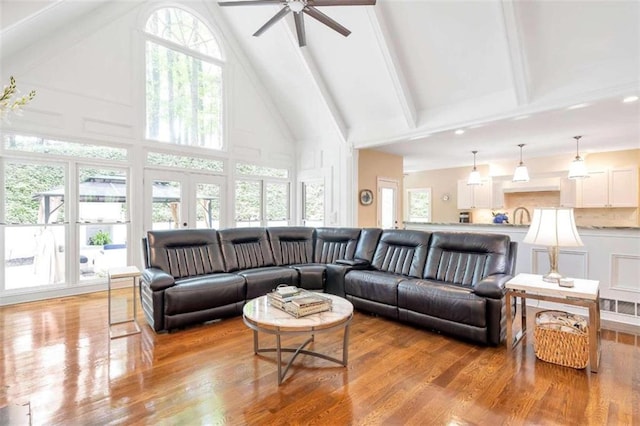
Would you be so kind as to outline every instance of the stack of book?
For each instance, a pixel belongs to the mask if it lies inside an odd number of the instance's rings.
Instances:
[[[267,294],[269,303],[273,306],[280,309],[284,310],[285,303],[289,302],[294,298],[300,296],[303,290],[294,286],[285,286],[281,285],[271,292]]]
[[[279,291],[281,287],[267,294],[268,300],[271,305],[288,313],[297,318],[325,311],[331,310],[332,306],[332,301],[328,298],[312,292],[301,289],[297,289],[288,288],[284,291]]]

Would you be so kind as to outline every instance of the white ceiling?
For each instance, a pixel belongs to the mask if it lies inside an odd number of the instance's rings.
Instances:
[[[470,165],[472,159],[471,150],[479,150],[478,163],[519,157],[517,144],[525,142],[524,158],[575,153],[574,135],[582,135],[581,152],[640,148],[640,102],[622,104],[623,97],[640,94],[640,1],[474,1],[378,0],[377,6],[324,7],[320,9],[353,32],[347,39],[305,15],[307,47],[298,48],[290,15],[258,38],[250,35],[280,9],[276,6],[240,6],[219,8],[249,58],[257,67],[276,104],[281,106],[295,139],[314,141],[330,121],[346,141],[358,148],[372,148],[403,156],[406,171]],[[586,102],[588,107],[571,110],[567,107]],[[455,129],[465,129],[464,135],[454,135]],[[319,97],[324,108],[317,107]]]
[[[640,102],[622,103],[623,97],[640,94],[640,2],[603,0],[546,1],[483,0],[477,1],[379,0],[375,6],[329,7],[318,8],[353,32],[346,38],[306,15],[307,47],[298,48],[292,16],[286,17],[257,38],[251,35],[281,8],[273,5],[219,7],[214,0],[192,0],[204,3],[229,32],[224,38],[233,40],[250,62],[296,140],[311,142],[340,139],[356,148],[372,148],[403,156],[406,171],[471,165],[471,150],[478,150],[478,164],[499,160],[518,159],[518,143],[525,143],[524,158],[574,154],[574,135],[582,135],[581,152],[640,148]],[[84,13],[99,13],[96,7],[105,1],[64,0],[31,2],[2,0],[3,13],[1,46],[4,55],[51,32]],[[20,22],[38,23],[37,35]],[[589,105],[579,109],[567,109],[581,102]],[[455,129],[465,129],[464,135],[453,134]]]

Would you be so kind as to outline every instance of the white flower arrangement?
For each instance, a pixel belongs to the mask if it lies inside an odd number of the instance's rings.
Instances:
[[[36,94],[36,90],[33,90],[27,95],[12,99],[18,92],[16,84],[15,78],[11,76],[9,85],[4,87],[3,93],[0,97],[0,119],[4,119],[8,116],[10,112],[18,113],[21,112],[22,108],[34,98]]]

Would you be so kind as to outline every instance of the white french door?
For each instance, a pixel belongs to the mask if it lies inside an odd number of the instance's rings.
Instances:
[[[146,169],[144,173],[144,193],[145,201],[144,216],[146,230],[154,230],[188,228],[205,228],[218,229],[226,224],[222,202],[225,198],[225,178],[219,176],[202,173],[150,169]]]
[[[378,200],[377,207],[378,208],[377,217],[378,227],[385,229],[393,229],[398,228],[398,224],[397,220],[398,214],[398,197],[399,185],[398,181],[388,179],[378,178],[377,183]]]

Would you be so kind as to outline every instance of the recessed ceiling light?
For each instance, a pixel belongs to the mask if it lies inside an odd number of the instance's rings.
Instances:
[[[623,99],[624,104],[625,103],[629,103],[637,101],[639,98],[638,96],[634,95],[632,96],[628,96]]]
[[[457,135],[461,135],[465,133],[465,130],[461,129],[458,129],[453,132]]]
[[[581,104],[576,104],[569,107],[566,109],[571,110],[578,109],[586,107],[590,105],[587,103],[579,103]]]

